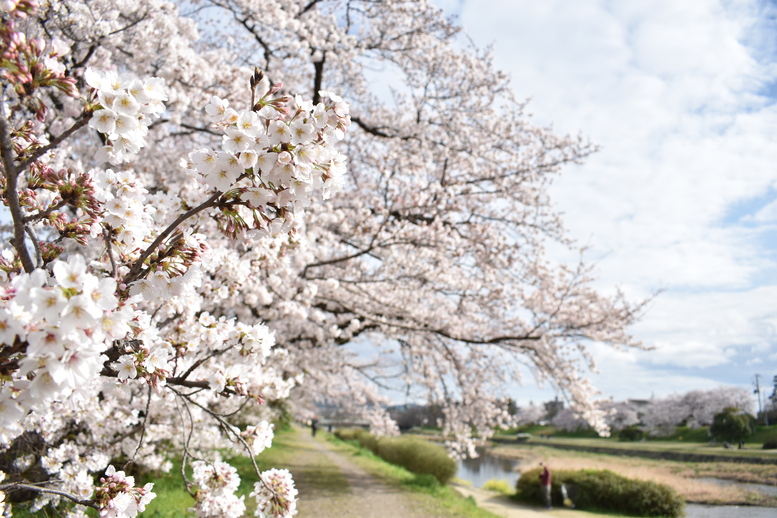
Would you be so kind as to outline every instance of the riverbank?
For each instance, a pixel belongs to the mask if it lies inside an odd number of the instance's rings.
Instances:
[[[516,460],[519,470],[533,467],[543,461],[558,469],[607,469],[627,477],[663,483],[675,488],[687,502],[712,505],[739,505],[777,507],[777,497],[734,485],[724,486],[703,478],[724,479],[777,486],[777,464],[750,464],[738,462],[687,462],[651,459],[556,448],[552,446],[535,442],[526,444],[496,444],[488,451],[493,455]]]
[[[500,437],[494,437],[491,441],[495,444],[511,445],[528,444],[568,450],[582,451],[612,455],[621,455],[660,460],[670,460],[684,462],[737,462],[749,464],[770,464],[777,465],[777,452],[773,450],[765,450],[743,449],[734,449],[728,450],[706,443],[691,443],[654,441],[646,442],[622,442],[600,439],[554,438],[550,439],[534,438],[526,442],[518,443],[514,438]]]
[[[504,495],[495,492],[478,489],[467,486],[455,486],[463,495],[473,498],[480,507],[504,518],[601,518],[605,516],[609,518],[635,518],[616,514],[609,514],[605,515],[570,509],[557,509],[549,510],[532,508],[514,502]],[[686,506],[685,518],[775,518],[774,509],[762,507],[711,506],[696,504],[691,504]]]

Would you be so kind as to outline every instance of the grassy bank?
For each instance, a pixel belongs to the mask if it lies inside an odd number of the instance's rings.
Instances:
[[[565,449],[575,449],[600,453],[611,453],[660,459],[696,462],[718,462],[722,461],[741,462],[747,462],[753,464],[772,464],[777,465],[777,450],[762,450],[760,445],[748,445],[743,449],[724,449],[721,445],[706,443],[667,440],[661,441],[629,442],[620,441],[613,439],[602,439],[559,437],[548,438],[533,437],[524,443],[541,446],[550,446]],[[502,443],[517,443],[512,437],[495,437],[493,442]]]
[[[529,433],[539,439],[543,436],[551,436],[555,439],[561,438],[566,439],[590,439],[608,444],[615,443],[622,443],[615,432],[612,437],[606,438],[599,437],[592,429],[573,431],[565,431],[549,425],[525,425],[514,429],[498,432],[497,436],[513,438],[516,432]],[[696,443],[716,448],[723,449],[720,444],[709,446],[710,439],[708,427],[690,428],[683,426],[677,426],[673,434],[663,437],[653,437],[647,436],[645,442],[638,444],[687,443]],[[746,439],[745,443],[748,450],[760,450],[764,442],[770,439],[777,438],[777,424],[767,426],[759,425],[751,436]],[[683,444],[677,444],[681,449]]]

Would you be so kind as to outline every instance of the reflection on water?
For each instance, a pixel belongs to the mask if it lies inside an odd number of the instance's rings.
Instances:
[[[746,483],[707,477],[695,479],[697,480],[723,486],[735,486],[742,489],[758,492],[770,496],[777,496],[777,486],[772,486],[760,484]],[[777,516],[777,508],[775,511],[775,516]]]
[[[514,487],[519,475],[515,469],[518,465],[518,461],[492,456],[481,452],[479,457],[472,459],[465,459],[458,462],[457,478],[470,482],[474,486],[480,488],[486,481],[494,479],[503,480],[507,480],[511,487]]]
[[[773,518],[777,517],[777,509],[773,508],[745,506],[714,506],[694,504],[686,504],[686,518]]]

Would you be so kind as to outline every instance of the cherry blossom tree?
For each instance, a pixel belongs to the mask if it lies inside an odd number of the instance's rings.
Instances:
[[[602,435],[607,435],[614,430],[620,430],[639,423],[639,414],[634,404],[627,401],[617,401],[608,400],[597,402],[597,409],[603,414],[603,418],[608,428]],[[589,429],[590,427],[589,423],[579,414],[570,409],[563,409],[552,419],[551,424],[562,430],[569,431],[575,431]]]
[[[587,421],[571,409],[567,408],[563,408],[555,415],[551,421],[551,424],[558,429],[571,432],[588,429],[589,425]]]
[[[443,431],[455,452],[471,452],[473,430],[485,438],[494,425],[511,420],[497,397],[523,366],[567,395],[578,413],[602,428],[602,415],[591,402],[594,391],[583,374],[592,362],[584,346],[591,340],[617,345],[635,345],[625,330],[640,310],[617,293],[607,298],[590,287],[591,269],[585,264],[556,264],[545,251],[547,241],[571,247],[548,200],[547,187],[562,166],[582,160],[596,148],[580,138],[564,137],[532,124],[511,92],[508,77],[493,68],[489,54],[472,47],[453,24],[425,2],[293,1],[254,2],[239,0],[213,0],[194,3],[209,48],[220,48],[238,64],[260,59],[259,65],[295,91],[313,95],[322,87],[336,91],[350,102],[354,126],[344,142],[350,165],[343,192],[322,212],[312,206],[305,236],[283,267],[244,281],[213,272],[221,284],[240,285],[232,301],[241,318],[257,318],[269,323],[308,381],[299,389],[309,400],[334,399],[366,408],[380,400],[380,387],[413,388],[444,409]],[[372,357],[362,352],[369,345],[378,353]]]
[[[138,463],[149,469],[170,469],[162,444],[183,454],[182,478],[195,503],[193,509],[201,517],[243,516],[246,506],[235,494],[240,480],[234,468],[214,457],[217,448],[231,447],[252,458],[272,443],[272,426],[256,412],[241,414],[242,423],[231,417],[248,404],[262,404],[265,394],[282,400],[293,384],[270,358],[285,355],[267,326],[207,312],[209,286],[203,289],[202,268],[226,245],[268,249],[298,233],[305,210],[314,197],[327,198],[342,187],[345,157],[333,148],[349,124],[348,105],[335,95],[320,91],[317,102],[280,94],[281,84],[270,85],[258,69],[246,74],[242,89],[250,94],[246,109],[227,108],[229,102],[213,95],[200,118],[221,138],[215,150],[204,146],[183,154],[176,191],[154,182],[154,176],[130,167],[149,140],[150,130],[167,110],[168,94],[163,77],[136,77],[131,71],[86,67],[89,56],[47,30],[60,9],[70,16],[79,5],[66,3],[39,6],[32,0],[2,3],[0,29],[3,94],[0,115],[3,201],[9,212],[11,238],[0,259],[0,364],[3,376],[0,391],[0,441],[4,446],[1,492],[7,503],[33,500],[32,511],[62,503],[69,516],[83,516],[84,507],[96,508],[101,516],[134,517],[154,498],[153,482],[136,488],[134,478],[113,465]],[[258,471],[256,485],[257,517],[291,516],[295,511],[296,491],[287,470]],[[192,481],[187,478],[185,464],[194,457]],[[92,155],[81,154],[90,146],[96,150]],[[101,168],[107,161],[118,170]]]
[[[237,473],[213,452],[230,446],[252,457],[270,444],[272,408],[334,401],[362,412],[380,434],[397,431],[380,406],[387,388],[418,391],[442,409],[441,425],[453,453],[473,453],[474,439],[512,421],[501,396],[523,367],[566,394],[575,412],[600,428],[605,425],[584,372],[593,365],[585,343],[636,346],[625,330],[641,310],[616,292],[608,297],[591,288],[592,269],[582,261],[571,266],[554,261],[546,251],[547,242],[574,250],[548,198],[547,187],[562,166],[583,160],[595,147],[581,139],[561,136],[533,124],[486,52],[473,48],[454,25],[424,1],[288,0],[191,0],[177,4],[154,0],[10,0],[3,2],[2,105],[0,133],[8,244],[2,251],[0,437],[7,453],[2,486],[8,501],[34,500],[34,508],[71,502],[98,508],[104,516],[135,516],[149,502],[153,487],[137,487],[124,466],[169,470],[169,456],[178,455],[195,470],[185,482],[198,516],[241,516],[246,504],[236,495]],[[287,471],[261,472],[254,493],[259,517],[292,515],[296,496]]]
[[[638,408],[635,404],[629,401],[607,401],[599,403],[599,408],[605,412],[605,419],[611,430],[621,430],[628,427],[639,424],[640,420]]]
[[[696,428],[712,424],[714,416],[729,407],[736,408],[740,411],[749,414],[754,414],[754,403],[750,390],[739,387],[719,387],[708,391],[697,390],[682,394],[675,394],[662,399],[651,400],[650,404],[643,410],[641,421],[653,435],[668,435],[673,433],[675,427],[684,424],[692,428]]]
[[[537,424],[545,418],[546,414],[546,410],[540,405],[531,404],[527,406],[519,408],[516,414],[515,419],[517,425]]]

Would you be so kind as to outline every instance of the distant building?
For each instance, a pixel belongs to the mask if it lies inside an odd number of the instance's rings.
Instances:
[[[564,407],[564,402],[559,400],[557,395],[555,400],[543,403],[543,405],[546,411],[546,416],[548,420],[552,420]]]

